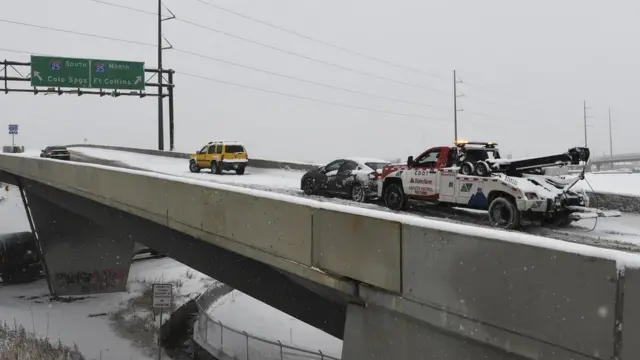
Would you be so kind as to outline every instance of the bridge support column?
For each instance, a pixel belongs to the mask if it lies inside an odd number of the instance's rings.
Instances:
[[[473,360],[484,360],[488,359],[497,360],[522,360],[521,357],[503,352],[488,346],[444,332],[418,320],[374,305],[370,305],[366,307],[348,304],[342,353],[342,360],[376,360],[401,359],[424,360],[456,359]]]
[[[133,250],[133,240],[110,231],[81,216],[47,200],[46,194],[30,192],[28,185],[25,192],[27,205],[25,209],[30,217],[39,243],[44,255],[45,267],[50,291],[56,296],[77,295],[125,291]]]

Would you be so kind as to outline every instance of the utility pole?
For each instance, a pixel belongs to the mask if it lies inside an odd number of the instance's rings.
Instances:
[[[609,133],[610,151],[610,157],[614,156],[613,155],[612,140],[612,127],[611,114],[611,110],[609,107]]]
[[[159,86],[158,91],[159,96],[158,97],[158,150],[164,150],[164,131],[163,124],[164,126],[163,117],[163,75],[162,71],[163,49],[162,21],[162,1],[158,0],[158,16],[157,23],[158,27],[157,40],[158,64],[157,66],[159,71],[158,74],[158,82]]]
[[[453,92],[454,98],[453,98],[454,120],[454,142],[458,140],[458,133],[457,114],[459,111],[463,111],[463,109],[458,109],[457,106],[457,98],[460,97],[464,96],[464,94],[458,95],[457,90],[457,85],[458,83],[462,83],[462,81],[458,81],[457,77],[456,76],[456,70],[453,70]]]
[[[586,114],[587,109],[586,104],[586,99],[583,103],[583,111],[584,129],[584,139],[585,147],[588,147],[587,136],[587,112]]]
[[[164,104],[163,85],[164,75],[162,71],[163,63],[163,51],[174,48],[163,35],[162,30],[162,22],[168,20],[175,19],[175,15],[167,8],[171,16],[167,18],[162,18],[162,11],[163,7],[162,0],[158,0],[157,7],[158,14],[157,23],[158,28],[157,33],[158,79],[159,88],[158,89],[158,150],[164,150],[164,110],[163,106]],[[171,131],[170,135],[171,151],[173,150],[173,123],[171,123]],[[163,39],[169,43],[169,47],[163,47]],[[174,107],[170,106],[170,111]],[[168,81],[172,85],[172,81]]]

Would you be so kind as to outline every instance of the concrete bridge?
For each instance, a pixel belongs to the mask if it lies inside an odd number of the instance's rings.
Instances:
[[[626,154],[617,154],[612,156],[608,156],[596,157],[591,160],[590,164],[595,166],[599,171],[603,165],[611,165],[615,163],[640,161],[640,153],[628,153]]]
[[[637,359],[640,355],[640,273],[638,256],[522,234],[429,220],[409,220],[399,215],[308,200],[212,183],[117,168],[11,155],[0,155],[0,181],[19,186],[45,257],[47,277],[52,291],[59,295],[124,290],[133,242],[140,242],[287,313],[344,340],[342,360],[407,359],[576,359]]]

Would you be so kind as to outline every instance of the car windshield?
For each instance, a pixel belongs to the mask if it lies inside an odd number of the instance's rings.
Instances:
[[[245,151],[242,145],[226,145],[226,152],[229,153],[241,153]]]
[[[368,162],[364,164],[366,165],[374,170],[382,169],[383,167],[387,165],[387,163],[377,162]]]

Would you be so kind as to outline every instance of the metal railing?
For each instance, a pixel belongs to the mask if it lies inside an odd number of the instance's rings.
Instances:
[[[203,348],[219,359],[250,360],[341,360],[338,358],[324,354],[320,350],[316,351],[301,348],[283,344],[279,341],[268,340],[228,326],[210,317],[206,310],[212,302],[206,300],[208,291],[216,289],[210,288],[198,297],[196,301],[198,308],[198,318],[194,332],[194,340],[207,344]]]

